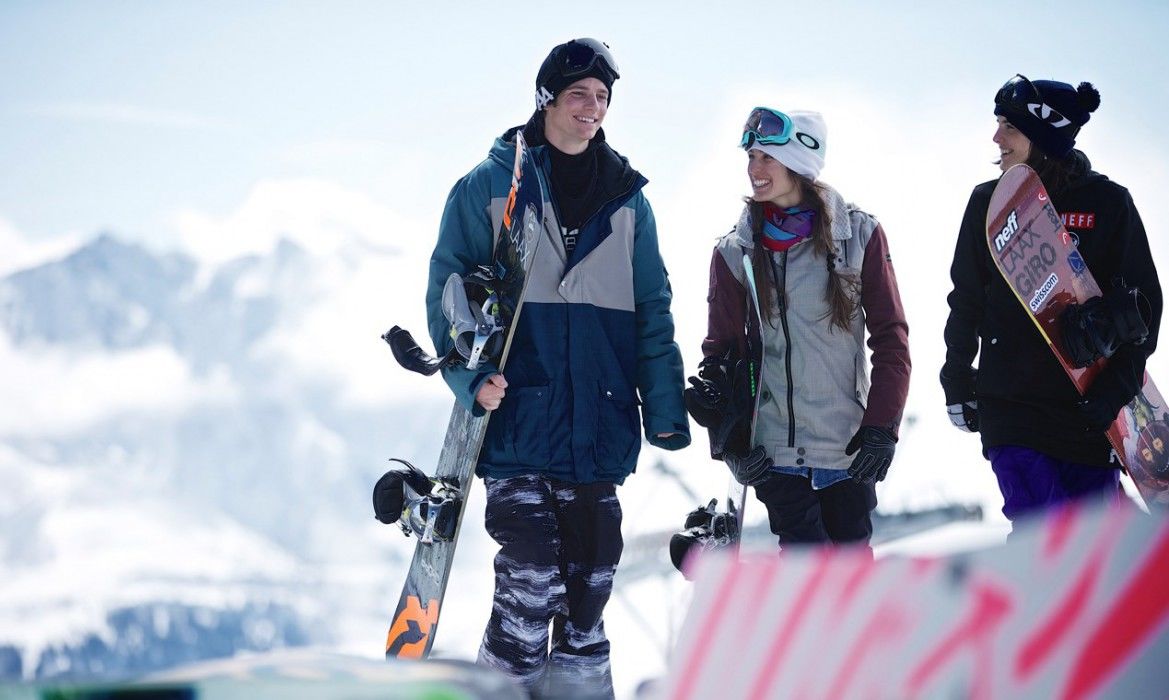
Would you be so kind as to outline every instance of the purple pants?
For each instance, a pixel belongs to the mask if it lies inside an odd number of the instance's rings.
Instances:
[[[1019,517],[1080,500],[1111,504],[1119,502],[1123,494],[1119,482],[1119,469],[1112,467],[1097,467],[1062,461],[1028,448],[1013,446],[990,447],[987,453],[1004,499],[1003,514],[1013,522]]]

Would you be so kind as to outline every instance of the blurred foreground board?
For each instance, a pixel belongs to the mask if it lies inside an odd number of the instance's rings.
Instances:
[[[401,660],[382,661],[300,649],[194,664],[133,682],[82,686],[61,684],[25,685],[0,685],[0,700],[380,700],[526,700],[527,694],[501,674],[465,661],[435,660],[424,662]]]
[[[1071,509],[1020,525],[1003,546],[954,556],[925,559],[890,557],[874,561],[852,549],[813,548],[742,561],[715,554],[697,562],[695,597],[680,634],[668,675],[657,685],[657,697],[678,700],[709,697],[900,698],[968,697],[1121,698],[1164,696],[1169,677],[1169,520],[1124,506],[1113,509]]]

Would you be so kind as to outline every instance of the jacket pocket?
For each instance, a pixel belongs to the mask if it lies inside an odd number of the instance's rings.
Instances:
[[[636,457],[636,452],[640,445],[640,418],[637,399],[632,392],[603,384],[599,386],[600,397],[598,408],[598,424],[596,436],[596,452],[598,460],[598,472],[602,475],[626,475],[633,467],[627,463]]]
[[[871,380],[867,361],[863,349],[856,354],[854,360],[855,382],[855,391],[853,399],[856,404],[860,406],[863,410],[867,408]]]
[[[548,386],[535,386],[508,389],[504,401],[506,408],[505,415],[500,417],[505,421],[506,440],[517,465],[537,467],[545,467],[549,464],[551,457],[549,429],[550,390]]]

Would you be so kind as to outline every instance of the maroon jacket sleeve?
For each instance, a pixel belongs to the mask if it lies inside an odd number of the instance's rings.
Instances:
[[[744,332],[744,325],[746,309],[746,289],[733,275],[717,247],[712,256],[708,294],[708,332],[702,344],[703,357],[720,355],[733,346],[740,358],[745,356],[746,340]]]
[[[911,367],[908,343],[908,328],[885,234],[879,223],[867,245],[861,272],[862,292],[861,302],[866,316],[866,324],[869,334],[868,345],[872,352],[871,385],[867,407],[861,424],[890,428],[896,435],[907,398]]]

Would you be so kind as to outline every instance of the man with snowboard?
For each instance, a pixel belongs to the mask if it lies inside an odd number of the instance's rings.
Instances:
[[[543,233],[528,275],[528,285],[504,376],[491,367],[446,369],[443,374],[459,401],[477,415],[493,411],[475,473],[484,478],[487,492],[486,529],[497,543],[494,605],[479,653],[479,662],[506,672],[534,693],[613,697],[608,645],[601,618],[622,548],[620,507],[615,490],[635,468],[643,429],[651,445],[673,450],[689,445],[689,427],[682,399],[683,368],[670,310],[671,290],[659,251],[653,214],[642,190],[647,180],[607,144],[601,128],[619,70],[606,45],[593,39],[577,39],[554,47],[536,75],[536,111],[525,125],[510,129],[495,141],[487,159],[456,183],[448,198],[430,268],[427,303],[430,334],[440,355],[450,349],[449,325],[441,308],[443,286],[451,273],[466,275],[489,263],[511,181],[515,133],[521,132],[546,180]]]
[[[1087,157],[1074,147],[1077,134],[1100,104],[1100,94],[1090,83],[1070,84],[1015,76],[997,91],[994,110],[998,123],[993,139],[999,150],[1001,170],[1025,162],[1039,174],[1089,270],[1104,290],[1104,306],[1112,311],[1116,327],[1130,325],[1143,310],[1125,304],[1135,287],[1148,301],[1147,336],[1120,344],[1082,398],[990,257],[986,234],[987,210],[996,181],[980,184],[972,193],[959,232],[951,272],[954,287],[948,298],[950,313],[945,329],[947,353],[941,377],[951,420],[959,429],[981,433],[984,455],[989,459],[1004,498],[1003,512],[1010,520],[1074,500],[1116,501],[1119,497],[1119,466],[1104,433],[1120,411],[1141,389],[1146,360],[1156,347],[1162,304],[1161,290],[1143,224],[1128,190],[1093,170]],[[980,356],[977,371],[972,365],[976,353]]]

